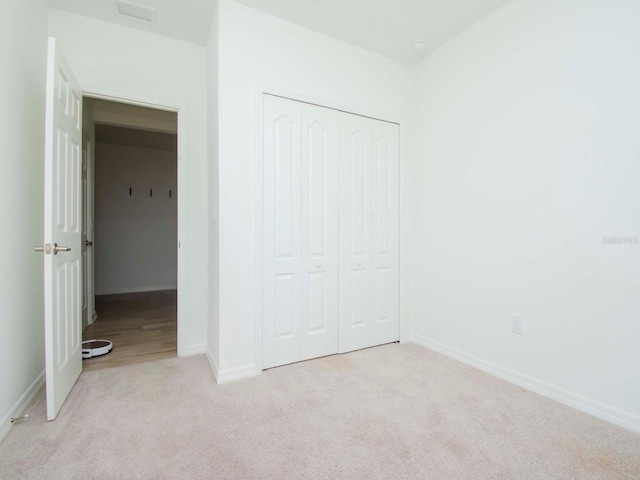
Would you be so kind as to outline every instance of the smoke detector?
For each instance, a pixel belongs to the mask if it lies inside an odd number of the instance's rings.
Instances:
[[[121,0],[117,0],[116,3],[117,9],[117,13],[122,16],[133,18],[150,23],[155,23],[156,18],[156,9],[143,5]]]
[[[413,46],[414,50],[419,51],[423,50],[425,48],[426,44],[425,40],[419,39],[413,43]]]

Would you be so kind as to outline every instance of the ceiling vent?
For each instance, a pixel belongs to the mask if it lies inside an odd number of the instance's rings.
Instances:
[[[151,23],[155,23],[155,9],[150,7],[129,2],[120,0],[116,1],[118,15],[124,16],[144,21]]]

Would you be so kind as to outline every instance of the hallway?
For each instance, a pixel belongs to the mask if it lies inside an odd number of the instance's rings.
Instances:
[[[100,339],[113,341],[113,350],[107,355],[83,360],[83,370],[88,371],[139,363],[177,356],[177,290],[113,295],[96,296],[96,308],[98,319],[83,332],[83,340]]]

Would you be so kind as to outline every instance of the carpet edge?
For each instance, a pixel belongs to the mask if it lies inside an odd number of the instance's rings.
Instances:
[[[442,343],[420,335],[414,334],[410,336],[410,341],[448,357],[466,364],[504,380],[575,409],[636,433],[640,433],[640,416],[633,414],[548,383],[497,364]]]

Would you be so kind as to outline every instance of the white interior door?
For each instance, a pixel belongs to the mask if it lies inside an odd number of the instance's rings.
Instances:
[[[301,166],[302,244],[302,359],[314,358],[337,353],[338,349],[338,223],[338,111],[307,104],[302,104]]]
[[[346,352],[399,340],[399,125],[278,97],[266,95],[264,100],[263,141],[263,367],[267,368],[340,352]]]
[[[373,298],[372,307],[372,345],[378,345],[399,340],[399,196],[399,128],[397,124],[373,120],[372,126],[372,263]]]
[[[372,346],[371,326],[372,322],[372,245],[370,232],[372,223],[371,193],[371,119],[356,115],[341,113],[340,118],[340,290],[340,314],[339,349],[341,353]]]
[[[81,297],[82,293],[81,254],[81,201],[81,145],[82,139],[81,130],[82,94],[70,68],[58,50],[54,39],[50,38],[48,49],[46,116],[45,175],[45,221],[44,236],[46,377],[47,419],[54,420],[82,370],[81,343]]]
[[[341,113],[340,118],[340,291],[340,326],[339,349],[341,353],[399,340],[399,125],[345,113]]]
[[[302,358],[301,331],[301,229],[300,144],[301,104],[270,96],[264,98],[263,141],[263,239],[263,367],[267,368],[298,361]]]
[[[271,96],[266,96],[264,104],[264,211],[263,234],[264,238],[263,319],[263,367],[268,368],[311,358],[337,353],[338,341],[338,111]]]

